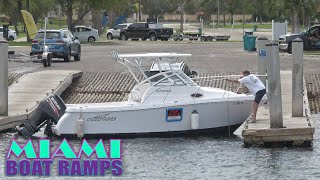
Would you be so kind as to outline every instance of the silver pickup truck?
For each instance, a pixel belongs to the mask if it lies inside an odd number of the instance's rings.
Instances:
[[[111,29],[108,29],[106,34],[107,38],[107,39],[112,40],[114,38],[118,38],[120,41],[120,32],[122,29],[126,29],[128,26],[132,24],[133,23],[121,23],[123,24],[118,24],[118,25]]]

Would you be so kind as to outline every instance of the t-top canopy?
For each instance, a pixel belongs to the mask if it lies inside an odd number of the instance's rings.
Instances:
[[[193,56],[190,54],[186,54],[172,53],[145,53],[143,54],[118,54],[118,57],[121,58],[132,58],[147,57],[154,58],[159,57],[157,58],[164,57],[189,57]]]
[[[152,57],[150,58],[155,57],[190,57],[193,55],[189,54],[185,54],[173,53],[147,53],[143,54],[119,54],[119,57],[122,58],[128,58],[133,57],[131,58],[138,57]]]
[[[138,84],[140,81],[136,73],[141,74],[142,74],[143,77],[149,81],[150,81],[148,75],[145,73],[150,70],[150,67],[147,69],[144,68],[146,64],[153,61],[154,63],[158,63],[158,68],[161,63],[167,63],[169,67],[162,70],[159,68],[159,71],[171,71],[172,69],[172,61],[176,61],[180,58],[190,57],[193,55],[189,54],[171,53],[159,53],[129,54],[120,54],[112,50],[111,54],[113,59],[123,65],[127,67],[129,71],[137,82]]]

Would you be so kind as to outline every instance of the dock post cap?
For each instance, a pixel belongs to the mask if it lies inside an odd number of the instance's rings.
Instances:
[[[303,40],[299,38],[296,38],[292,41],[295,42],[303,42]]]
[[[268,40],[268,38],[263,36],[264,37],[258,37],[258,40]]]

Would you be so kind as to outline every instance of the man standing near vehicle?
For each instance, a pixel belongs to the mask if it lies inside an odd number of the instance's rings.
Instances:
[[[238,80],[234,80],[226,79],[227,81],[236,83],[240,83],[241,85],[245,85],[254,96],[255,94],[255,98],[252,107],[252,118],[251,122],[254,123],[256,122],[256,116],[258,108],[258,106],[261,100],[266,93],[266,88],[259,78],[254,75],[250,74],[251,73],[247,70],[246,70],[242,72],[243,77],[242,78]]]

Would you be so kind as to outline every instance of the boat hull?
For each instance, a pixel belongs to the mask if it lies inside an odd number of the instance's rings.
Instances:
[[[203,129],[193,130],[180,131],[160,132],[137,133],[135,133],[107,134],[103,133],[104,134],[86,134],[85,133],[84,138],[88,139],[107,138],[129,138],[127,139],[134,138],[162,138],[181,137],[185,137],[206,136],[216,135],[223,136],[232,136],[234,131],[238,129],[242,124],[237,124],[235,125],[234,125],[222,127]],[[77,138],[77,134],[60,134],[59,137],[60,138],[74,139]]]
[[[192,104],[173,104],[161,106],[138,106],[119,109],[117,108],[111,108],[106,106],[103,110],[91,112],[87,110],[82,112],[66,112],[61,118],[57,124],[53,129],[54,134],[59,136],[66,135],[75,135],[79,134],[79,131],[86,136],[99,135],[123,135],[134,134],[132,135],[142,134],[173,133],[182,132],[186,133],[198,131],[199,132],[209,130],[213,131],[220,128],[232,132],[236,129],[229,127],[237,127],[243,123],[250,114],[251,110],[252,98],[246,100],[211,102]],[[192,120],[191,116],[195,109],[199,117],[198,126],[192,127]],[[78,125],[82,123],[82,128]]]

